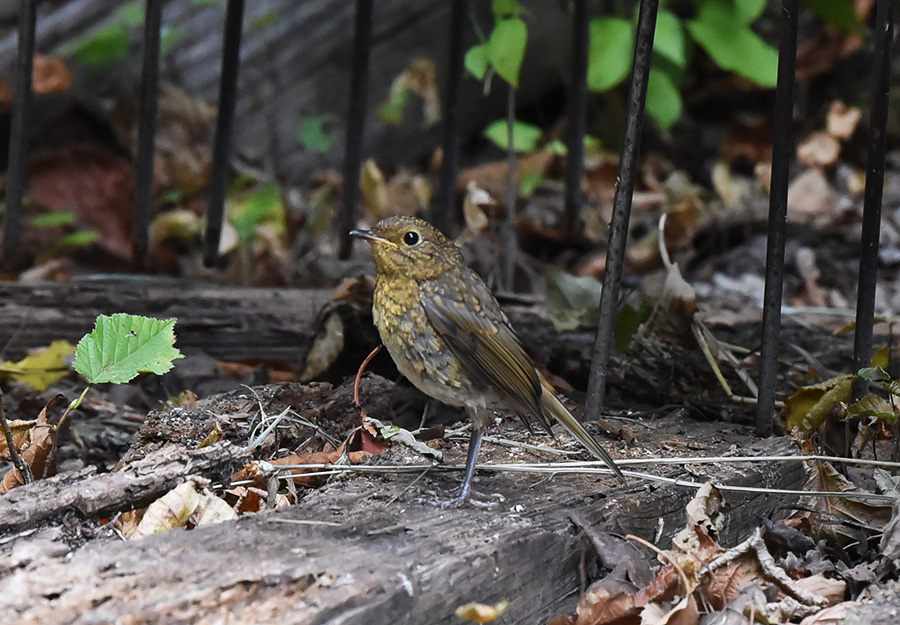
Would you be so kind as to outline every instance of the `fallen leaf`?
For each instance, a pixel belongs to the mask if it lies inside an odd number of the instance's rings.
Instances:
[[[576,611],[577,616],[576,625],[599,625],[633,623],[638,623],[638,616],[640,609],[636,607],[633,594],[629,593],[617,593],[613,594],[604,586],[601,580],[591,585],[580,599]]]
[[[32,475],[36,480],[55,475],[57,471],[56,462],[56,430],[48,423],[47,410],[60,395],[56,394],[49,400],[39,414],[30,431],[30,440],[20,453],[21,460],[30,467]],[[17,468],[12,466],[0,482],[0,495],[26,483],[23,477]]]
[[[192,515],[200,504],[200,496],[193,481],[188,480],[179,485],[154,502],[149,506],[132,534],[125,537],[131,539],[143,538],[152,534],[166,532],[172,529],[185,526]]]
[[[863,605],[858,601],[846,601],[836,605],[826,608],[812,615],[808,616],[801,621],[800,625],[840,625],[844,623],[849,610],[858,606]]]
[[[861,119],[861,113],[859,107],[847,107],[842,101],[833,101],[826,116],[826,126],[828,134],[840,140],[847,140],[853,135]]]
[[[580,326],[592,323],[598,311],[602,284],[596,279],[590,276],[576,276],[553,268],[545,274],[547,288],[546,303],[548,317],[558,331],[574,330]]]
[[[798,388],[794,395],[786,399],[783,411],[786,417],[786,426],[789,432],[796,429],[807,435],[814,431],[824,422],[827,415],[836,405],[849,399],[852,386],[856,376],[852,375],[843,375],[812,385]]]
[[[817,131],[810,134],[797,148],[797,157],[800,163],[808,167],[829,167],[835,164],[840,154],[841,147],[839,141],[831,135],[824,132]]]
[[[501,616],[509,606],[509,600],[503,600],[492,606],[478,603],[471,603],[460,606],[456,609],[455,614],[461,618],[470,622],[482,624],[492,622]]]
[[[705,581],[700,590],[705,601],[715,610],[722,610],[738,596],[748,584],[764,582],[760,567],[756,558],[749,554],[744,554],[730,562],[714,570]]]
[[[75,351],[75,346],[67,341],[59,340],[52,343],[46,348],[35,350],[23,359],[17,362],[6,362],[0,363],[0,376],[20,381],[38,391],[42,392],[69,373],[69,369],[65,361],[66,357],[71,356]]]
[[[688,594],[680,600],[677,604],[667,611],[664,611],[665,608],[655,603],[648,604],[641,612],[641,625],[696,625],[699,621],[699,611],[693,594]]]
[[[836,194],[820,168],[810,168],[793,179],[790,184],[788,195],[788,209],[787,218],[788,222],[822,228],[832,223],[837,214],[837,203]]]

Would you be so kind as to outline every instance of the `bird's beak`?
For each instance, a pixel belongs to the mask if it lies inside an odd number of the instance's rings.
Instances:
[[[371,230],[354,230],[349,233],[352,236],[360,238],[365,239],[371,242],[386,243],[390,244],[390,241],[373,233]]]

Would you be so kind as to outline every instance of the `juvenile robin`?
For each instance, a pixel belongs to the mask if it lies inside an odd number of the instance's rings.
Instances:
[[[448,500],[432,502],[442,506],[458,506],[471,499],[471,504],[484,505],[475,495],[471,484],[483,429],[491,421],[492,407],[502,406],[514,411],[528,423],[534,418],[550,433],[551,418],[556,419],[593,454],[604,462],[624,482],[624,476],[611,457],[593,438],[559,400],[554,389],[532,365],[508,320],[488,287],[476,273],[465,265],[460,250],[439,231],[420,219],[397,216],[383,219],[370,230],[355,230],[350,234],[368,240],[374,256],[377,272],[373,306],[373,317],[383,342],[401,373],[426,394],[449,405],[465,407],[473,423],[464,478],[456,496]]]

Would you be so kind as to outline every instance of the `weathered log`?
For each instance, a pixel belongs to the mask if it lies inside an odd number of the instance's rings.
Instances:
[[[29,537],[18,538],[0,560],[0,609],[20,623],[89,623],[137,620],[142,623],[258,622],[379,625],[388,624],[455,623],[454,609],[465,602],[512,600],[504,622],[534,624],[573,609],[579,589],[579,562],[586,547],[566,515],[572,509],[600,530],[635,534],[663,545],[684,523],[683,507],[693,493],[688,489],[636,481],[624,487],[586,476],[558,476],[548,479],[518,474],[478,474],[480,487],[504,494],[506,502],[495,510],[464,509],[442,510],[409,501],[416,495],[406,491],[413,476],[358,476],[336,479],[289,509],[259,514],[187,532],[178,530],[130,542],[94,541],[71,553],[58,539],[46,548],[28,548]],[[795,488],[803,482],[800,465],[764,463],[720,466],[698,465],[691,469],[694,479],[726,483]],[[758,525],[758,519],[788,509],[783,497],[725,493],[731,508],[722,542],[730,545]],[[715,454],[742,436],[735,430],[728,435],[721,425],[692,424],[689,438]],[[788,441],[768,442],[761,453],[786,453]],[[672,467],[667,475],[684,477],[683,467]],[[671,436],[673,423],[654,425]],[[440,480],[442,487],[456,481],[455,477]],[[454,452],[462,458],[462,444]]]
[[[188,449],[174,445],[164,447],[118,472],[96,475],[92,467],[23,485],[0,498],[0,536],[37,526],[56,516],[73,511],[85,518],[99,517],[127,509],[143,507],[172,489],[190,475],[198,475],[217,480],[229,479],[234,470],[249,458],[250,454],[246,449],[229,444],[222,444],[198,449]]]

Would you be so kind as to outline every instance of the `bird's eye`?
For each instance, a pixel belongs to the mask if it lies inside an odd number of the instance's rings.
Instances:
[[[404,243],[409,246],[413,246],[417,244],[420,239],[419,234],[414,231],[409,231],[404,234],[403,239]]]

